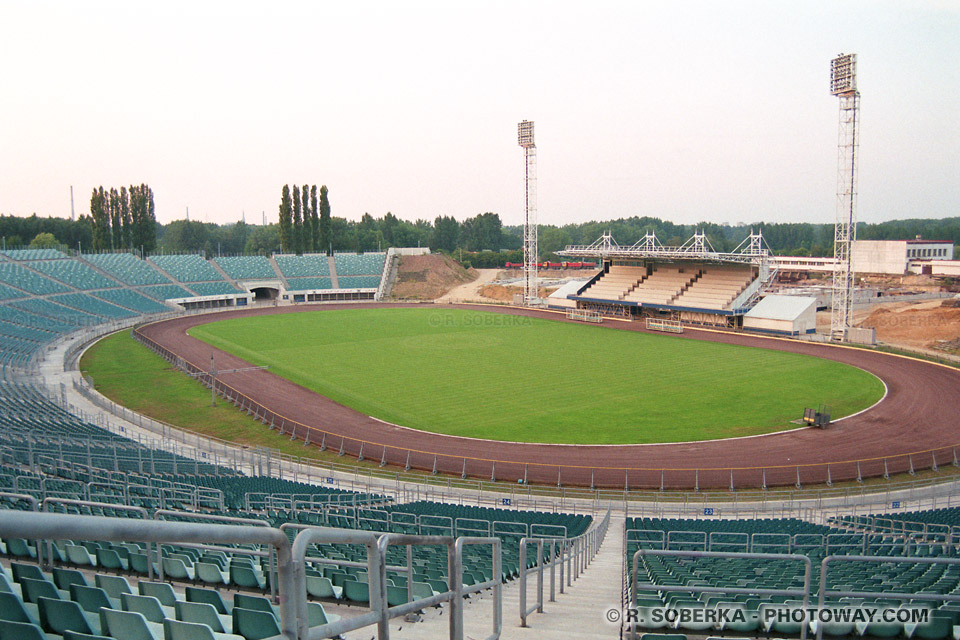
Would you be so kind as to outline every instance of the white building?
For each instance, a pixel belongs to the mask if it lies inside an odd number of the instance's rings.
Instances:
[[[910,263],[914,261],[942,260],[949,261],[953,260],[954,246],[951,241],[924,240],[918,238],[914,240],[858,240],[853,244],[851,255],[853,269],[856,274],[881,274],[902,275],[910,270]]]
[[[757,332],[791,336],[804,335],[816,332],[816,316],[817,298],[805,296],[775,295],[769,295],[764,298],[743,316],[743,329]]]

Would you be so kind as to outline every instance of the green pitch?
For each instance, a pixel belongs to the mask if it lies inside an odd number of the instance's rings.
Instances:
[[[797,427],[789,421],[801,418],[804,407],[827,403],[835,419],[873,405],[883,394],[883,384],[873,375],[844,364],[801,355],[546,320],[451,309],[356,309],[259,316],[215,322],[190,329],[191,335],[257,365],[269,365],[272,372],[366,414],[412,428],[479,438],[529,442],[614,444],[691,441],[760,434]]]

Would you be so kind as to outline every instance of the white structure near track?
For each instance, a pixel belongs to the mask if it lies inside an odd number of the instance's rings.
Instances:
[[[815,333],[816,329],[816,307],[817,301],[815,297],[771,295],[764,298],[744,315],[743,326],[745,330],[782,335],[789,335],[794,336]]]

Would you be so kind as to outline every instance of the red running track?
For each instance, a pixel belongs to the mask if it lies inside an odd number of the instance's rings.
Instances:
[[[850,364],[876,374],[888,386],[887,396],[870,410],[831,425],[827,430],[804,428],[778,434],[694,443],[627,445],[572,445],[509,443],[436,434],[388,424],[344,406],[264,370],[230,375],[231,395],[242,394],[245,407],[253,405],[258,416],[308,442],[364,459],[386,460],[389,464],[478,478],[515,481],[526,476],[527,482],[617,488],[738,488],[815,483],[854,479],[954,463],[960,438],[960,370],[867,350],[723,332],[688,329],[679,338],[728,343],[811,355]],[[187,335],[189,327],[239,316],[356,308],[356,304],[328,304],[292,307],[275,307],[182,317],[141,327],[142,338],[205,370],[213,351],[219,369],[239,368],[250,364]],[[455,304],[456,308],[565,320],[554,312]],[[608,324],[624,330],[646,331],[639,323],[613,322]],[[369,308],[410,305],[370,304]]]

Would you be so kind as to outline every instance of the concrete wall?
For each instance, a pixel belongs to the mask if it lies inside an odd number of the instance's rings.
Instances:
[[[858,240],[853,245],[851,253],[853,269],[856,274],[869,273],[902,275],[906,271],[907,265],[907,241],[870,241]]]

